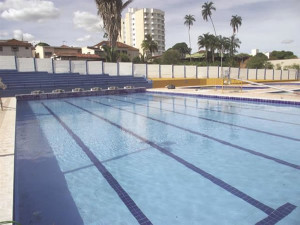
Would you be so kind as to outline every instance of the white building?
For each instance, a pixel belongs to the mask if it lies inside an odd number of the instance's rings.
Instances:
[[[32,58],[33,56],[33,47],[30,43],[23,41],[19,41],[15,39],[10,39],[12,40],[0,40],[0,56],[13,56],[25,58]]]
[[[259,49],[252,49],[251,51],[251,55],[254,56],[258,54],[259,53]],[[268,57],[269,60],[270,56],[270,52],[265,52],[267,53],[262,53]]]
[[[141,45],[144,39],[145,39],[145,35],[150,34],[152,38],[158,45],[158,52],[154,53],[154,55],[161,55],[165,50],[165,21],[164,17],[165,13],[162,11],[157,9],[149,8],[138,9],[134,8],[129,8],[128,12],[122,20],[121,36],[119,40],[124,43],[139,49],[140,53],[143,54],[143,49],[142,51]]]

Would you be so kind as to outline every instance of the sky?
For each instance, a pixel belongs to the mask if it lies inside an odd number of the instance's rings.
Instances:
[[[0,39],[9,39],[13,38],[26,40],[33,43],[44,42],[54,46],[59,46],[65,44],[71,46],[89,46],[94,45],[103,40],[103,31],[101,27],[102,23],[97,13],[95,0],[0,0]],[[259,49],[260,52],[269,52],[273,50],[287,50],[292,51],[300,58],[300,0],[213,0],[216,11],[213,11],[212,18],[216,28],[217,35],[228,36],[232,35],[232,29],[230,26],[230,22],[232,15],[237,15],[242,17],[242,26],[238,29],[237,37],[242,42],[239,52],[250,53],[252,49]],[[134,0],[129,7],[140,8],[156,8],[165,11],[165,26],[166,50],[179,42],[184,42],[188,43],[188,29],[184,24],[184,16],[190,14],[195,16],[196,20],[191,29],[192,51],[194,52],[198,51],[197,40],[199,36],[206,32],[214,33],[211,23],[204,21],[201,15],[201,7],[205,0]],[[127,12],[126,8],[123,14]]]

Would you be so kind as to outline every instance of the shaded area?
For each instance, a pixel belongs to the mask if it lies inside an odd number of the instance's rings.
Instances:
[[[24,225],[48,225],[52,224],[59,225],[82,225],[83,221],[69,191],[64,175],[61,171],[52,150],[43,134],[38,122],[28,103],[29,102],[19,102],[18,105],[16,127],[16,147],[15,170],[14,210],[14,219]]]

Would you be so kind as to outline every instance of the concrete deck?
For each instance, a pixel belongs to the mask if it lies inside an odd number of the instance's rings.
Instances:
[[[252,99],[273,100],[285,102],[285,101],[300,102],[300,92],[294,94],[290,93],[273,93],[280,91],[272,88],[260,89],[242,89],[242,91],[238,88],[234,88],[230,89],[227,85],[227,88],[222,91],[221,89],[216,89],[212,87],[210,89],[202,88],[191,88],[187,89],[186,87],[179,87],[175,89],[159,88],[153,89],[149,89],[146,91],[151,92],[175,94],[200,95],[212,96],[229,97],[235,97],[239,98]],[[281,88],[287,90],[291,90],[300,89],[300,85],[292,85],[277,85],[274,87]],[[244,85],[244,87],[256,87],[249,85]]]
[[[16,98],[1,98],[4,105],[4,109],[2,112],[0,108],[0,221],[11,221],[13,218],[13,195],[14,173],[14,161],[15,139],[15,133],[16,111]]]

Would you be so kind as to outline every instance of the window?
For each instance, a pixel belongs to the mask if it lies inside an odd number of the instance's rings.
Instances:
[[[15,52],[19,51],[19,48],[15,46],[14,46],[10,48],[12,49],[11,50]]]
[[[3,47],[1,45],[0,47],[0,51],[3,51]]]
[[[46,52],[44,53],[45,57],[51,57],[52,56],[52,52]]]
[[[28,50],[29,48],[30,47],[26,47],[24,48]]]

